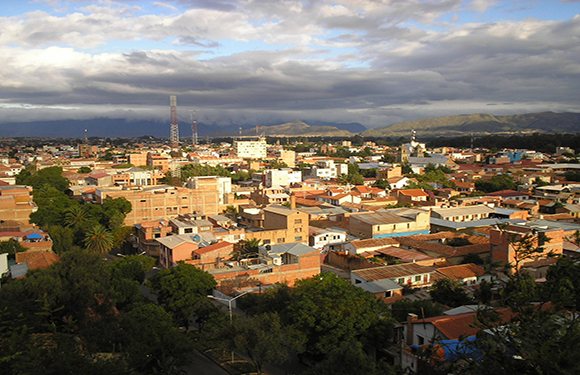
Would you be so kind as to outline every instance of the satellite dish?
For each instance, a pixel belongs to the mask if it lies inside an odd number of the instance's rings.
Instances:
[[[194,241],[198,242],[202,239],[201,238],[199,235],[195,235],[193,239],[194,239]]]

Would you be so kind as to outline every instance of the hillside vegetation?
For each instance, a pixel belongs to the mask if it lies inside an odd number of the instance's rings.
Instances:
[[[361,134],[365,137],[393,137],[408,136],[413,129],[419,131],[422,137],[436,137],[441,136],[448,137],[469,134],[481,135],[498,134],[512,134],[516,133],[527,134],[536,132],[549,133],[574,133],[580,131],[580,113],[564,113],[542,112],[537,113],[501,116],[495,116],[488,114],[461,115],[422,119],[394,124],[389,126],[367,130]]]

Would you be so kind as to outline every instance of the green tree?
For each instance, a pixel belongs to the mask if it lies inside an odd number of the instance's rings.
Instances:
[[[48,167],[31,174],[30,169],[20,173],[16,178],[16,184],[32,186],[35,191],[46,185],[53,187],[59,191],[64,192],[70,186],[70,181],[62,176],[62,168],[58,167]]]
[[[109,251],[113,248],[113,240],[112,235],[106,228],[99,224],[90,229],[86,234],[84,242],[86,247],[89,251],[101,253],[105,253]]]
[[[392,304],[391,307],[392,314],[394,319],[399,322],[405,322],[409,313],[413,313],[422,318],[423,317],[427,318],[429,317],[442,315],[444,308],[439,305],[434,304],[432,301],[428,300],[413,301],[405,300],[399,300]]]
[[[162,307],[149,303],[135,304],[127,314],[123,327],[126,334],[126,350],[128,354],[128,362],[130,367],[142,373],[168,373],[175,367],[180,368],[189,363],[190,354],[193,349],[191,341],[173,325],[171,317]]]
[[[222,332],[222,336],[229,349],[237,351],[250,360],[256,368],[258,374],[262,374],[264,364],[271,363],[284,363],[289,357],[289,352],[291,348],[299,348],[298,341],[292,340],[293,335],[289,333],[287,328],[282,325],[280,318],[277,313],[265,313],[249,318],[236,319],[235,324],[226,326]]]
[[[381,189],[390,190],[391,187],[389,182],[387,180],[383,179],[378,179],[373,185],[373,186]]]
[[[90,167],[86,166],[81,166],[77,171],[77,173],[82,174],[90,173],[93,170]]]
[[[326,355],[339,346],[341,342],[357,338],[376,322],[382,319],[388,319],[389,314],[385,304],[379,301],[370,293],[366,292],[331,273],[324,273],[310,279],[297,281],[295,290],[291,293],[291,302],[288,306],[290,320],[299,332],[305,335],[307,351],[320,355]]]
[[[74,205],[69,208],[65,211],[64,221],[65,227],[76,227],[77,225],[90,219],[88,210],[86,206]]]
[[[463,305],[472,303],[472,301],[467,294],[464,288],[455,280],[445,278],[435,281],[430,290],[430,294],[433,300],[434,301],[450,307],[457,307]]]
[[[207,296],[217,284],[212,275],[192,265],[181,263],[178,266],[161,271],[149,280],[149,285],[156,294],[160,303],[175,319],[179,324],[188,328],[192,315],[199,311],[206,310],[210,302]]]
[[[6,241],[4,241],[0,242],[0,254],[6,253],[8,254],[10,258],[14,258],[16,253],[25,252],[27,249],[22,246],[21,244],[16,241],[10,240]]]
[[[72,249],[74,244],[74,233],[71,228],[63,227],[59,225],[54,225],[49,228],[48,232],[53,243],[52,248],[56,253],[61,254],[64,252]]]
[[[52,225],[62,225],[65,214],[71,207],[79,205],[79,203],[71,199],[65,194],[52,186],[46,185],[34,190],[34,200],[38,207],[37,211],[30,213],[30,219],[31,221],[41,227],[48,227]]]

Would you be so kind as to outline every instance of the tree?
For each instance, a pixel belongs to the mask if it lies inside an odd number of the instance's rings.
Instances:
[[[79,224],[86,221],[90,218],[88,210],[85,206],[76,205],[72,206],[65,211],[64,221],[65,227],[75,227]]]
[[[250,257],[254,257],[258,255],[260,243],[260,239],[256,238],[245,240],[241,243],[241,246],[238,246],[239,250],[234,252],[234,258],[241,259]]]
[[[93,170],[90,167],[86,166],[81,166],[77,171],[77,173],[82,174],[90,173]]]
[[[430,290],[430,294],[433,300],[434,301],[450,307],[456,307],[467,304],[471,304],[472,300],[468,296],[464,288],[455,280],[445,278],[436,281],[432,286]]]
[[[391,307],[392,314],[394,319],[399,322],[402,322],[406,320],[409,313],[413,313],[422,318],[423,317],[427,318],[434,316],[438,316],[442,314],[444,310],[444,308],[440,306],[433,303],[432,301],[428,300],[409,301],[407,300],[400,300],[392,304]]]
[[[74,244],[74,233],[71,228],[63,227],[59,225],[54,225],[49,228],[48,232],[53,243],[52,248],[56,253],[61,254],[66,251],[71,250]]]
[[[111,234],[106,228],[99,224],[91,228],[86,234],[85,238],[84,243],[86,247],[89,251],[101,253],[105,253],[109,251],[113,248],[113,239]]]
[[[295,290],[291,293],[291,301],[288,306],[288,314],[290,321],[306,338],[306,349],[313,354],[326,355],[339,346],[341,342],[357,338],[377,321],[383,319],[390,319],[386,305],[378,300],[370,293],[366,292],[331,273],[324,273],[310,279],[297,281]]]
[[[277,313],[265,313],[249,318],[236,319],[235,324],[223,326],[222,337],[230,349],[241,353],[253,363],[256,368],[258,374],[262,374],[264,364],[269,363],[284,363],[289,357],[289,349],[297,347],[298,342],[292,339],[292,334],[289,334],[288,329],[283,327],[280,318]]]
[[[378,179],[373,185],[373,186],[381,189],[390,190],[391,187],[389,182],[387,180],[383,179]]]
[[[46,185],[53,187],[59,191],[64,192],[70,186],[70,181],[62,176],[62,168],[58,167],[49,167],[40,170],[35,173],[31,173],[29,169],[25,172],[21,172],[16,178],[18,184],[32,186],[35,191]]]
[[[208,273],[192,265],[181,263],[178,266],[161,271],[149,280],[149,285],[156,294],[160,304],[164,306],[167,311],[170,312],[177,322],[188,329],[192,315],[199,311],[206,309],[208,304],[211,304],[207,296],[217,284],[214,278]]]
[[[126,350],[128,354],[128,362],[131,368],[144,373],[168,373],[172,367],[181,367],[187,364],[193,347],[191,341],[173,325],[171,317],[162,307],[149,303],[136,304],[129,312],[123,328],[126,332]]]
[[[4,241],[0,242],[0,254],[6,253],[8,254],[10,258],[14,258],[16,253],[23,252],[27,250],[26,248],[25,248],[16,241],[10,240],[6,241]]]
[[[41,227],[48,227],[54,225],[59,225],[63,224],[65,212],[73,206],[79,205],[79,203],[69,198],[66,194],[52,186],[48,185],[45,185],[33,191],[34,201],[38,205],[38,210],[30,214],[30,221],[31,221]]]

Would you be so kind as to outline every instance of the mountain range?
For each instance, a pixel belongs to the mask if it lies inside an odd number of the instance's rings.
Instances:
[[[448,116],[437,118],[429,118],[403,122],[384,127],[366,130],[361,135],[365,137],[409,137],[412,130],[416,130],[419,137],[423,138],[444,137],[450,137],[474,134],[479,136],[494,134],[528,134],[536,132],[543,133],[575,133],[580,132],[580,113],[565,113],[542,112],[536,113],[501,116],[496,116],[489,114],[479,114]]]
[[[359,134],[365,137],[408,137],[414,129],[420,139],[439,137],[452,137],[466,135],[514,134],[545,133],[580,133],[580,113],[565,113],[541,112],[536,113],[500,116],[486,114],[458,115],[414,120],[368,130],[359,123],[339,123],[297,120],[293,122],[259,127],[258,131],[260,135],[274,136],[349,137]],[[84,138],[84,128],[90,137],[137,137],[145,135],[160,137],[169,137],[169,123],[143,120],[139,121],[131,121],[124,119],[97,118],[88,120],[41,121],[18,123],[0,123],[0,136],[9,137]],[[198,123],[199,137],[234,137],[239,135],[239,128],[242,127],[242,135],[249,136],[256,135],[255,125],[249,124],[231,125],[223,127]],[[180,135],[184,140],[191,136],[190,124],[180,123]]]

